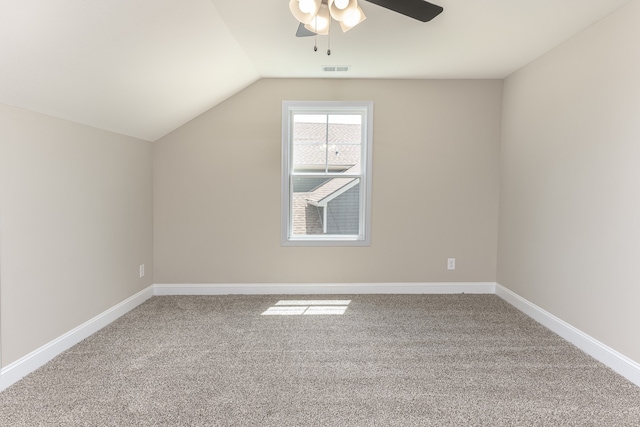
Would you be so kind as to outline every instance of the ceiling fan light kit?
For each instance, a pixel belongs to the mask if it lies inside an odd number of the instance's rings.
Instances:
[[[300,23],[296,36],[301,37],[321,35],[329,35],[332,18],[338,21],[343,32],[347,32],[366,19],[364,13],[357,0],[290,0],[289,7],[293,15]],[[428,22],[443,11],[443,7],[421,0],[367,0],[370,2],[382,7],[423,22]],[[316,45],[313,50],[318,50]]]
[[[289,7],[294,17],[309,31],[319,35],[328,35],[331,18],[339,22],[344,33],[366,19],[362,10],[359,6],[356,0],[290,0]]]

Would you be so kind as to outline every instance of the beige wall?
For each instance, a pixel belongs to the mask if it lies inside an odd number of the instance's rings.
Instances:
[[[0,272],[2,365],[5,366],[67,332],[152,284],[152,166],[151,143],[30,112],[0,105]],[[138,265],[145,263],[147,270],[146,278],[138,279]]]
[[[640,341],[637,334],[640,317],[640,119],[640,2],[631,2],[628,6],[590,28],[508,78],[504,87],[498,282],[574,326],[640,363]]]
[[[502,81],[287,80],[263,79],[154,144],[154,251],[156,283],[316,283],[482,281],[495,281],[497,244],[498,166]],[[364,248],[304,248],[280,246],[281,104],[283,100],[370,100],[374,102],[372,246]],[[457,257],[457,271],[446,271],[447,257]]]

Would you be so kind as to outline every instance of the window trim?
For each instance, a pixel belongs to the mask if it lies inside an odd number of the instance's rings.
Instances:
[[[373,135],[373,101],[282,101],[282,163],[281,180],[282,184],[281,193],[281,246],[371,246],[371,238],[372,155]],[[360,200],[360,231],[358,235],[326,235],[292,236],[292,207],[291,192],[292,150],[292,143],[293,113],[315,113],[356,112],[363,115],[363,147],[360,176],[364,182]]]

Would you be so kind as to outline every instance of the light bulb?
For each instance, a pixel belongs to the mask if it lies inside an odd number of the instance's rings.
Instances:
[[[329,22],[330,21],[323,16],[319,15],[317,15],[311,22],[310,24],[313,29],[312,31],[316,32],[317,33],[322,33],[328,26]]]
[[[304,13],[313,13],[315,4],[313,0],[300,0],[299,2],[299,6],[300,10]]]
[[[325,3],[322,3],[317,13],[305,27],[309,30],[317,34],[322,35],[327,35],[329,31],[330,21],[330,15],[328,7]]]
[[[335,0],[334,2],[335,6],[339,9],[345,9],[349,4],[349,0]]]

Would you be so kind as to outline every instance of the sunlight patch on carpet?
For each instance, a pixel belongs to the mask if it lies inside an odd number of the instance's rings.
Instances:
[[[267,309],[262,315],[343,315],[345,312],[351,300],[280,300],[273,306]]]

